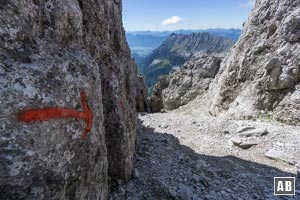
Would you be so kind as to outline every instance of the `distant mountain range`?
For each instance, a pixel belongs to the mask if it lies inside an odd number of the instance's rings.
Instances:
[[[166,38],[173,33],[180,34],[188,35],[192,33],[197,33],[206,32],[216,36],[220,36],[237,41],[241,33],[241,29],[223,29],[217,28],[215,29],[209,29],[203,30],[205,29],[193,30],[187,30],[165,31],[127,31],[126,33],[126,37],[131,50],[133,54],[137,54],[141,56],[145,56],[151,53],[155,48],[159,47]]]
[[[176,70],[189,59],[193,57],[203,53],[208,54],[223,54],[229,50],[235,43],[234,39],[229,39],[222,37],[213,35],[205,32],[206,33],[193,33],[189,35],[179,34],[172,33],[158,48],[156,48],[153,52],[147,56],[142,60],[139,59],[138,63],[140,72],[144,75],[147,85],[151,90],[161,75],[165,75],[171,72]]]

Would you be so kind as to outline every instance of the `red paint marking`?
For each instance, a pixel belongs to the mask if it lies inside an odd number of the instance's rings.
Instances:
[[[88,108],[86,92],[82,91],[80,95],[81,97],[81,103],[83,108],[83,112],[80,112],[74,109],[56,108],[49,108],[35,109],[23,111],[18,113],[18,121],[28,123],[32,122],[43,121],[47,121],[52,119],[67,118],[76,118],[84,120],[86,124],[86,126],[83,132],[83,138],[85,139],[90,131],[91,131],[93,114],[89,107]]]

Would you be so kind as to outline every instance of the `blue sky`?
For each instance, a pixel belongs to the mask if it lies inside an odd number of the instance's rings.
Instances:
[[[125,29],[130,31],[151,30],[167,30],[190,29],[224,28],[242,28],[243,22],[247,20],[249,14],[254,4],[255,0],[123,0],[123,21]]]

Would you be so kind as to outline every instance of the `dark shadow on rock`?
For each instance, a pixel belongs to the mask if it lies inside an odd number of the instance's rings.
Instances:
[[[136,148],[135,161],[135,168],[132,180],[125,184],[121,182],[115,184],[110,199],[202,199],[264,199],[295,199],[299,198],[299,194],[292,196],[277,197],[273,195],[273,181],[274,177],[295,177],[295,175],[279,170],[276,168],[241,159],[233,156],[217,157],[199,154],[189,147],[180,144],[177,138],[167,133],[157,132],[152,128],[144,127],[139,119],[139,125]],[[300,186],[296,182],[296,189]]]

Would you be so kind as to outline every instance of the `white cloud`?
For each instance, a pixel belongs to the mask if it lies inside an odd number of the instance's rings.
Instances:
[[[165,19],[162,23],[162,25],[165,25],[176,24],[184,20],[178,16],[172,16],[171,18]]]
[[[246,0],[248,1],[242,4],[240,4],[240,8],[253,7],[254,7],[255,3],[256,0]]]

